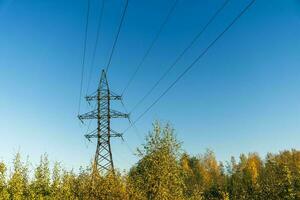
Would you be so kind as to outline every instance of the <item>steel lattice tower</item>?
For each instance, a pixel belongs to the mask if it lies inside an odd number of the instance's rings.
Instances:
[[[128,114],[126,114],[110,109],[110,100],[121,100],[121,96],[115,95],[110,91],[105,71],[103,69],[98,87],[97,92],[90,96],[86,96],[86,99],[88,102],[93,101],[97,101],[97,107],[96,109],[86,113],[78,116],[81,121],[88,119],[97,119],[97,129],[88,134],[84,136],[89,140],[92,138],[97,138],[97,144],[96,151],[94,159],[94,165],[96,168],[96,170],[100,170],[101,172],[110,171],[110,170],[114,171],[114,168],[112,154],[110,141],[111,137],[122,137],[122,134],[116,132],[111,129],[110,124],[110,118],[128,118]]]

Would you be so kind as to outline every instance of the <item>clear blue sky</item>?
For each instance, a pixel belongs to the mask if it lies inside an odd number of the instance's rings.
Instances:
[[[182,147],[192,154],[203,153],[207,147],[214,150],[219,160],[229,160],[231,156],[254,151],[264,155],[268,152],[277,152],[284,149],[300,148],[300,36],[300,2],[296,0],[257,0],[251,9],[213,46],[205,57],[144,117],[137,124],[140,134],[146,134],[151,128],[151,123],[156,119],[173,124],[179,139],[184,142]],[[87,126],[81,124],[77,118],[85,19],[87,8],[87,0],[30,0],[26,1],[14,0],[0,0],[0,85],[1,89],[0,104],[0,159],[9,162],[19,149],[23,155],[29,155],[34,164],[38,161],[41,154],[47,152],[51,161],[61,161],[68,168],[77,168],[90,162],[95,150],[95,144],[89,144],[83,136],[86,132]],[[191,0],[187,1],[179,0],[177,7],[124,98],[127,108],[132,108],[207,21],[223,1],[219,0]],[[112,91],[120,93],[142,57],[171,6],[174,0],[164,0],[146,1],[130,0],[128,10],[112,62],[109,74],[109,80]],[[158,89],[132,115],[133,120],[154,100],[217,35],[249,1],[232,0],[196,44],[162,83]],[[124,3],[120,0],[106,1],[102,29],[96,58],[91,91],[95,89],[100,71],[106,63]],[[138,160],[121,140],[115,139],[113,143],[114,158],[117,168],[126,169]],[[87,59],[86,69],[90,68],[100,4],[100,0],[91,0],[90,26],[88,30]],[[135,131],[131,129],[123,136],[132,148],[136,148],[141,142]],[[129,125],[126,120],[117,120],[112,123],[115,130],[121,131]],[[83,100],[81,112],[88,111],[88,107]],[[86,90],[87,80],[87,71],[85,71],[84,84],[84,95]],[[114,104],[115,109],[123,109],[119,104]]]

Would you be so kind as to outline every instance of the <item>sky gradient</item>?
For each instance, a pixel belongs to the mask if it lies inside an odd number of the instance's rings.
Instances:
[[[264,156],[267,152],[277,152],[281,150],[300,147],[300,65],[300,2],[296,0],[258,0],[249,10],[209,51],[194,67],[161,101],[136,124],[139,133],[131,129],[123,136],[132,150],[142,143],[143,136],[148,133],[154,120],[172,123],[179,140],[183,141],[183,149],[194,155],[204,152],[206,148],[212,149],[220,161],[229,160],[231,156],[237,156],[241,153],[257,152]],[[89,143],[84,137],[88,128],[77,119],[84,34],[87,0],[30,0],[26,1],[14,0],[0,0],[0,85],[1,89],[0,104],[0,159],[10,163],[14,154],[19,150],[24,155],[28,155],[35,165],[42,153],[47,152],[51,161],[60,161],[68,168],[77,168],[90,162],[95,150],[95,143]],[[124,97],[124,102],[128,109],[132,108],[169,66],[220,6],[224,2],[220,0],[179,0],[175,10]],[[174,0],[162,0],[146,1],[130,0],[126,16],[112,60],[108,77],[111,90],[120,94],[126,83],[145,53],[172,4]],[[131,116],[133,120],[167,88],[170,84],[230,22],[246,5],[249,1],[232,0],[192,48],[154,92]],[[101,69],[106,65],[124,4],[121,0],[105,2],[102,25],[89,93],[95,90]],[[83,94],[87,93],[88,72],[92,63],[92,53],[96,37],[96,30],[101,0],[91,0],[90,21],[88,29],[86,64],[83,82]],[[132,154],[126,144],[119,139],[114,139],[112,145],[116,168],[127,169],[138,160]],[[125,120],[120,119],[112,122],[114,129],[121,132],[130,124]],[[81,112],[89,111],[89,107],[82,98]],[[113,103],[114,108],[123,110],[119,103]]]

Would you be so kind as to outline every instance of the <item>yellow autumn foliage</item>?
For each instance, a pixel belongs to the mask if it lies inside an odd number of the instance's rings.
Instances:
[[[168,124],[163,126],[157,122],[153,124],[153,129],[146,138],[145,143],[138,148],[137,153],[139,160],[128,172],[120,173],[118,170],[104,174],[94,170],[90,166],[81,169],[77,172],[65,170],[56,162],[51,170],[46,153],[42,156],[38,165],[31,171],[29,162],[23,162],[20,153],[16,154],[12,168],[7,167],[6,163],[0,161],[0,200],[295,200],[300,199],[300,152],[296,150],[284,151],[277,154],[268,154],[263,161],[257,153],[241,154],[239,161],[232,157],[231,161],[224,164],[217,161],[216,157],[212,151],[208,150],[204,153],[196,156],[183,152],[181,144],[176,138],[173,128]]]

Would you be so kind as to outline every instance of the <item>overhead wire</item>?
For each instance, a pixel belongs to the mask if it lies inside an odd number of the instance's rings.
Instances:
[[[84,135],[88,135],[90,132],[90,131],[92,120],[90,120],[87,127],[86,134]],[[93,107],[93,110],[95,110],[97,105],[96,103]],[[84,140],[85,142],[86,147],[88,147],[88,142],[87,144],[86,140]],[[90,141],[89,139],[87,140],[91,143],[93,143],[91,139]]]
[[[129,115],[128,119],[127,117],[129,124],[133,126],[134,130],[140,141],[141,142],[143,142],[143,138],[141,133],[139,131],[135,125],[133,125],[131,120],[130,115]],[[126,113],[128,113],[128,110],[125,105],[122,99],[121,100],[121,104],[123,107]]]
[[[134,71],[134,72],[129,79],[129,80],[125,86],[121,94],[121,96],[124,96],[125,93],[128,88],[134,79],[141,67],[145,61],[147,57],[151,51],[154,45],[157,41],[162,31],[169,20],[172,14],[175,9],[178,2],[178,0],[175,0],[172,6],[163,22],[160,27],[154,38],[150,44],[150,45],[146,51],[146,52],[142,58],[138,65]]]
[[[78,113],[79,115],[81,104],[82,91],[83,85],[84,70],[85,64],[86,53],[87,43],[88,27],[89,21],[90,5],[90,0],[86,1],[88,2],[87,9],[86,21],[85,30],[84,43],[83,54],[81,70],[81,74],[80,89],[79,101],[78,108]]]
[[[122,140],[123,142],[123,144],[124,142],[126,146],[129,151],[134,155],[136,154],[132,148],[131,148],[129,144],[126,140]]]
[[[208,27],[215,19],[225,7],[228,3],[231,0],[225,0],[222,4],[212,16],[209,20],[203,27],[196,35],[187,46],[179,55],[174,61],[162,75],[155,83],[151,88],[134,106],[130,111],[131,114],[135,109],[141,105],[141,103],[145,101],[145,100],[154,90],[160,83],[170,72],[176,65],[186,53],[196,42],[200,37],[206,30]]]
[[[101,6],[100,9],[100,15],[99,15],[97,31],[96,36],[96,40],[94,46],[93,52],[91,65],[88,77],[88,83],[86,91],[86,94],[88,94],[90,85],[91,84],[92,74],[93,72],[95,59],[98,46],[99,40],[102,24],[104,10],[104,6],[105,0],[102,0]]]
[[[185,74],[191,70],[194,65],[205,55],[208,51],[224,34],[237,22],[240,17],[244,15],[249,8],[254,4],[255,0],[251,0],[247,5],[233,20],[211,43],[207,46],[193,62],[189,65],[188,66],[175,80],[155,101],[151,104],[150,105],[145,111],[141,113],[133,123],[133,125],[135,125],[137,121],[138,121],[159,101],[162,97],[166,95],[166,94]],[[123,133],[124,133],[129,130],[132,126],[130,126],[124,130]]]
[[[88,127],[87,126],[86,136],[89,132],[90,134],[90,128],[92,120],[89,120]],[[92,110],[95,110],[97,106],[97,104],[94,105]]]
[[[117,32],[112,48],[109,58],[106,68],[106,74],[108,74],[108,71],[111,63],[112,57],[114,53],[115,49],[119,36],[122,26],[124,20],[128,5],[129,0],[126,0],[125,7],[122,14],[120,23],[119,24]]]

